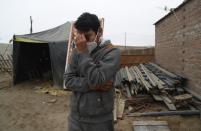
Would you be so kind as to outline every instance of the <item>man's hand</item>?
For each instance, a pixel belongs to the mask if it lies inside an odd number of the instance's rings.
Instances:
[[[84,35],[85,34],[81,34],[77,33],[75,40],[77,48],[77,49],[79,53],[86,52],[88,51],[87,45],[87,41]]]
[[[91,90],[98,91],[107,91],[113,87],[113,82],[110,80],[111,81],[107,81],[104,85],[101,85],[90,87]]]

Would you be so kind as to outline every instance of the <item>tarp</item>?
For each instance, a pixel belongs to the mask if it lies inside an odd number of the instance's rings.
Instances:
[[[29,42],[30,40],[30,42],[41,43],[48,42],[46,43],[59,42],[67,41],[69,34],[70,28],[70,24],[71,26],[70,22],[66,22],[66,23],[52,29],[51,29],[44,31],[36,33],[23,35],[15,35],[15,41],[25,42]]]
[[[66,23],[54,28],[44,31],[36,33],[31,34],[19,35],[15,35],[13,39],[13,79],[14,85],[22,82],[26,80],[30,80],[30,75],[35,75],[33,76],[40,74],[47,74],[48,69],[50,74],[51,73],[54,84],[55,85],[61,87],[63,86],[63,76],[65,68],[66,59],[67,47],[67,43],[69,35],[71,23],[70,22],[66,22]],[[32,71],[35,70],[34,72]]]

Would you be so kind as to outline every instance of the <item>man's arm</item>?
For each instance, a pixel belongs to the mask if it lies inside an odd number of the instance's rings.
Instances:
[[[73,63],[69,64],[69,68],[67,72],[67,76],[66,81],[65,83],[67,88],[72,90],[75,91],[89,91],[91,86],[92,87],[101,86],[103,85],[113,78],[119,67],[120,61],[120,50],[116,48],[112,48],[108,50],[103,59],[97,62],[96,62],[91,58],[87,48],[87,42],[85,37],[83,34],[79,34],[76,39],[76,43],[77,49],[76,47],[77,54],[77,58],[75,58],[75,54],[72,59]],[[75,73],[75,68],[79,69],[79,76]],[[75,60],[77,60],[76,62],[75,64]],[[78,77],[81,75],[82,77]]]
[[[79,54],[78,59],[79,59],[78,64],[80,71],[81,75],[84,76],[88,83],[89,87],[97,86],[102,85],[104,85],[107,81],[112,79],[115,75],[119,67],[120,63],[120,50],[116,48],[111,48],[113,49],[110,49],[101,61],[95,62],[93,60],[90,56],[88,52],[83,52]]]
[[[77,70],[77,55],[75,54],[75,50],[73,50],[72,55],[70,61],[70,63],[68,65],[67,70],[64,75],[64,79],[66,88],[72,91],[79,92],[88,92],[89,90],[87,80],[85,77],[80,77]]]
[[[104,84],[106,84],[115,74],[119,67],[120,56],[120,52],[119,49],[115,49],[115,48],[108,52],[107,55],[104,57],[105,58],[97,63],[95,63],[88,53],[88,52],[78,54],[80,55],[76,57],[74,52],[72,56],[72,61],[69,65],[66,73],[65,74],[65,86],[72,91],[85,92],[92,90],[96,90],[96,87],[98,87],[97,90],[101,91],[100,88],[104,88]],[[77,72],[76,71],[78,67],[80,70],[80,74],[85,77],[79,77]],[[90,87],[94,88],[95,89],[88,88]]]

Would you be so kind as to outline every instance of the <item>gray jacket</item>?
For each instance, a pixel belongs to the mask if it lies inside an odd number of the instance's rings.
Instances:
[[[114,88],[104,92],[98,91],[94,91],[89,88],[91,86],[98,85],[102,85],[109,80],[114,80],[115,74],[119,68],[120,62],[120,50],[112,46],[109,41],[105,41],[105,42],[96,48],[90,53],[79,53],[74,49],[71,57],[71,61],[64,76],[65,81],[65,85],[67,89],[72,90],[73,93],[71,99],[71,111],[70,116],[80,121],[94,123],[101,122],[113,119],[113,115],[114,93]]]

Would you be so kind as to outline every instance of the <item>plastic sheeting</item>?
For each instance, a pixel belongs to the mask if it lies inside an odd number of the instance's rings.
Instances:
[[[50,55],[52,71],[54,84],[60,87],[63,87],[63,77],[65,69],[66,60],[67,48],[67,42],[62,42],[58,43],[49,43]]]
[[[44,31],[36,33],[23,35],[15,35],[15,41],[25,42],[29,42],[29,40],[32,44],[33,42],[36,43],[41,43],[45,42],[49,43],[54,42],[60,42],[67,41],[69,35],[71,23],[69,22],[67,22],[57,27]]]

